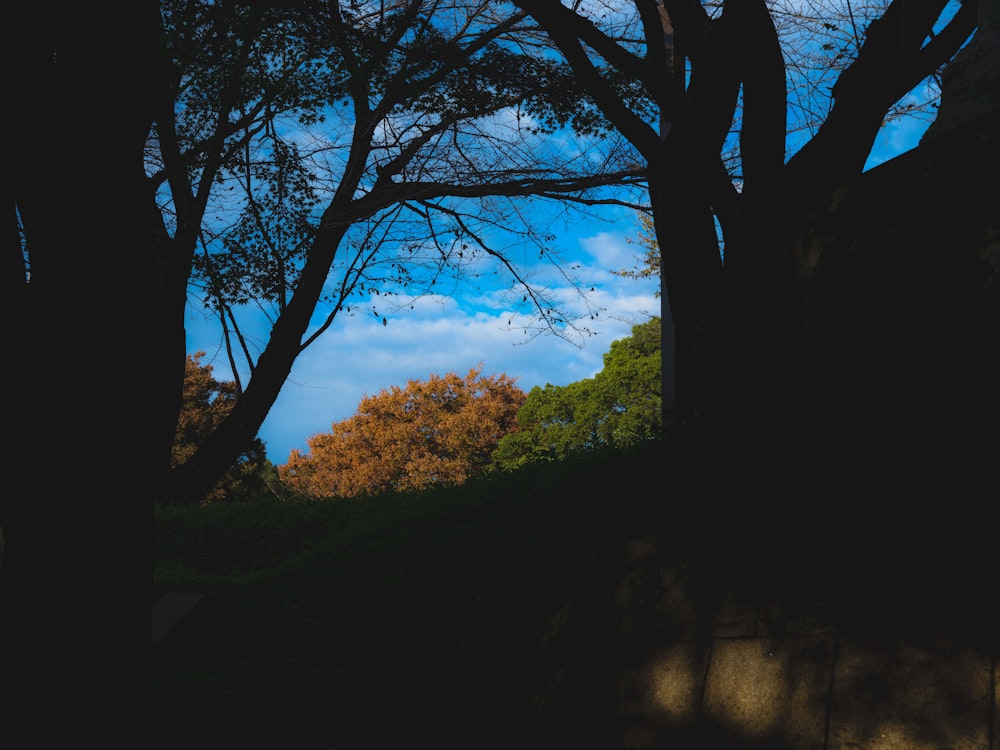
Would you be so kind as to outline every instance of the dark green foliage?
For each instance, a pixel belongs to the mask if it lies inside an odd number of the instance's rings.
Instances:
[[[632,335],[612,343],[610,350],[604,357],[604,369],[594,377],[563,386],[534,387],[517,415],[518,431],[503,437],[493,457],[495,467],[512,468],[536,461],[562,459],[575,452],[593,450],[600,447],[627,447],[641,443],[659,435],[662,428],[661,386],[660,319],[655,317],[632,328]]]
[[[356,499],[332,500],[262,501],[250,504],[227,504],[160,506],[156,508],[155,561],[157,584],[163,589],[186,590],[195,581],[207,591],[223,591],[242,579],[279,568],[304,572],[313,564],[312,557],[366,550],[376,557],[395,557],[399,538],[420,534],[424,526],[443,539],[458,535],[460,527],[492,528],[497,535],[517,534],[521,540],[507,550],[516,557],[518,543],[531,547],[533,534],[521,521],[543,510],[539,503],[548,503],[545,512],[559,513],[554,500],[583,475],[624,464],[656,449],[650,444],[631,450],[602,450],[556,463],[524,467],[515,471],[498,471],[484,477],[473,477],[463,485],[410,492],[389,492]]]
[[[261,732],[284,732],[283,741],[351,741],[353,747],[393,747],[388,735],[426,736],[427,726],[435,726],[452,685],[472,606],[485,594],[530,570],[580,559],[586,546],[613,528],[606,497],[623,473],[638,479],[657,466],[662,445],[648,444],[638,451],[599,451],[578,459],[501,472],[456,487],[335,502],[328,501],[163,507],[156,511],[155,584],[157,591],[185,591],[206,594],[205,603],[163,641],[152,644],[150,746],[174,744],[192,736],[236,742],[261,738]],[[385,721],[386,706],[392,706],[393,721]],[[616,501],[616,512],[630,504]]]
[[[276,501],[247,504],[213,504],[206,506],[163,506],[156,510],[155,554],[158,583],[167,589],[190,584],[189,577],[201,578],[207,574],[221,579],[257,572],[281,563],[312,546],[351,512],[340,504],[297,503]]]
[[[621,658],[630,666],[664,653],[664,605],[696,614],[707,629],[736,602],[781,602],[789,613],[825,611],[850,634],[889,627],[893,637],[919,635],[931,617],[954,627],[955,638],[995,638],[996,617],[979,596],[962,602],[942,572],[957,562],[928,555],[943,518],[902,513],[897,503],[873,504],[867,494],[850,500],[863,483],[877,488],[881,479],[908,498],[926,479],[851,469],[825,479],[819,497],[865,506],[820,522],[801,503],[803,483],[821,464],[797,434],[792,436],[801,453],[766,453],[749,445],[747,457],[724,452],[725,442],[651,441],[627,450],[602,449],[478,478],[456,487],[351,500],[159,509],[156,518],[155,584],[161,591],[193,591],[207,596],[164,640],[152,643],[148,747],[170,747],[197,737],[202,744],[308,746],[319,737],[331,747],[394,748],[429,742],[437,748],[500,747],[592,747],[596,744],[552,741],[547,729],[617,729]],[[958,580],[986,580],[993,547],[977,544]],[[551,687],[556,700],[535,714],[535,689]],[[678,579],[693,599],[659,598]],[[967,533],[975,515],[954,519]],[[762,500],[746,503],[748,491]],[[692,745],[666,741],[663,747]]]

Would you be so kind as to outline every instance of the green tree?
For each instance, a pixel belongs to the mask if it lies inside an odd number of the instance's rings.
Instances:
[[[515,418],[526,396],[507,375],[484,376],[480,365],[461,377],[456,374],[432,375],[426,381],[410,380],[405,388],[395,386],[363,399],[354,415],[333,425],[331,432],[318,434],[308,439],[309,453],[293,450],[286,464],[278,468],[281,478],[292,491],[312,497],[345,497],[395,490],[399,491],[460,484],[483,471],[500,439],[515,428]]]
[[[604,368],[593,377],[562,386],[533,387],[517,415],[517,430],[503,437],[493,455],[493,463],[502,468],[514,468],[534,461],[562,459],[571,453],[608,446],[627,447],[658,436],[662,429],[661,372],[661,327],[659,318],[655,317],[634,327],[630,336],[613,342],[604,357]]]

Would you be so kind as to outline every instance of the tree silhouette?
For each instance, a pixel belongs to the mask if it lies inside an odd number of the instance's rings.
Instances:
[[[837,74],[830,100],[796,109],[821,115],[805,143],[786,141],[788,68],[769,6],[760,1],[723,3],[720,13],[694,0],[665,0],[671,47],[658,5],[637,0],[633,26],[614,30],[550,0],[523,0],[576,75],[549,57],[546,38],[507,6],[477,5],[472,26],[435,27],[421,3],[342,7],[280,0],[198,6],[137,0],[118,7],[20,3],[7,9],[3,55],[10,82],[9,161],[3,177],[8,219],[4,305],[13,324],[8,389],[13,404],[11,461],[20,482],[4,496],[3,627],[6,734],[57,740],[66,732],[132,744],[141,715],[150,617],[152,500],[198,496],[212,487],[256,433],[309,333],[337,260],[348,269],[382,241],[397,215],[446,218],[423,233],[423,249],[454,261],[466,244],[500,254],[468,220],[466,200],[537,195],[590,204],[589,188],[643,177],[628,160],[636,149],[644,160],[662,265],[664,318],[676,327],[677,401],[681,407],[745,400],[746,392],[777,391],[832,363],[861,372],[938,353],[923,382],[904,384],[890,370],[867,403],[869,416],[892,395],[904,406],[884,418],[896,422],[935,394],[925,416],[965,439],[934,448],[964,454],[964,465],[924,452],[920,464],[962,481],[981,471],[991,447],[960,419],[987,419],[996,364],[996,226],[989,223],[997,204],[997,0],[951,4],[941,0],[897,0],[863,15],[815,19],[833,27],[831,52],[847,64],[824,68],[818,89]],[[184,314],[192,277],[226,321],[244,299],[268,294],[280,314],[235,408],[186,469],[170,474],[170,453],[181,403],[185,353]],[[590,163],[494,163],[493,157],[526,155],[517,139],[490,156],[472,147],[494,133],[464,127],[487,112],[517,112],[521,103],[543,127],[571,121],[585,134],[609,120],[632,146],[608,140],[607,171],[594,178]],[[322,204],[291,188],[303,178],[277,125],[295,109],[306,119],[331,98],[354,118],[348,140],[326,145],[341,161]],[[914,152],[865,173],[873,139],[902,98],[942,72],[942,118]],[[242,197],[231,236],[204,224],[218,207],[218,186],[237,186]],[[106,347],[129,353],[129,377],[109,377]],[[252,246],[245,273],[214,249]],[[48,446],[66,434],[74,439],[54,472]],[[333,289],[336,306],[367,278],[358,274]],[[729,170],[722,153],[738,144],[739,170]],[[451,144],[453,161],[436,163],[437,147]],[[438,113],[431,121],[396,116],[418,110]],[[915,420],[902,421],[886,442],[895,442]],[[251,167],[262,138],[269,157]]]
[[[518,1],[546,30],[608,119],[628,138],[647,162],[651,211],[662,262],[663,320],[671,327],[677,366],[665,369],[664,393],[673,392],[681,418],[747,401],[747,394],[782,394],[802,383],[799,368],[831,343],[816,336],[833,300],[816,290],[839,285],[838,301],[871,296],[861,289],[895,262],[888,245],[861,253],[822,252],[818,228],[830,236],[865,236],[885,221],[941,223],[947,214],[919,212],[892,218],[875,203],[870,212],[837,210],[845,195],[859,196],[878,180],[864,171],[881,126],[901,112],[916,112],[935,103],[934,89],[943,72],[945,103],[950,93],[965,102],[934,125],[912,159],[934,159],[971,138],[979,155],[964,166],[985,178],[965,182],[941,174],[930,184],[948,195],[947,181],[957,180],[978,206],[982,184],[991,194],[997,142],[992,132],[996,108],[996,47],[996,1],[950,3],[945,0],[898,0],[885,6],[827,3],[819,13],[804,15],[795,4],[752,2],[701,3],[694,0],[637,0],[609,13],[542,0]],[[639,81],[646,95],[639,108],[612,90],[616,75]],[[902,163],[886,198],[916,195],[913,173]],[[965,279],[964,292],[979,298],[991,272],[983,266]],[[945,253],[978,254],[981,238],[957,251],[940,246],[942,269],[951,261]],[[868,310],[869,323],[886,310]],[[974,129],[954,135],[961,122]]]
[[[165,65],[170,70],[146,155],[158,258],[214,316],[225,333],[234,372],[249,374],[229,415],[164,483],[164,501],[191,501],[202,496],[256,434],[299,354],[341,316],[369,312],[389,325],[385,313],[407,310],[409,299],[497,272],[507,279],[513,297],[538,311],[541,327],[565,336],[588,335],[582,323],[543,287],[534,285],[513,259],[526,247],[548,260],[572,283],[569,267],[560,263],[553,235],[522,221],[518,203],[526,197],[585,208],[594,200],[628,200],[630,186],[642,177],[617,137],[599,137],[603,121],[567,67],[551,55],[519,53],[516,44],[545,43],[530,31],[523,13],[506,13],[489,5],[459,4],[447,11],[432,3],[338,7],[305,3],[290,8],[170,2],[164,6]],[[583,134],[577,144],[588,158],[555,147],[546,134],[568,123]],[[262,308],[271,324],[269,338],[255,347],[242,332],[247,313],[259,321]],[[177,325],[184,296],[170,295]]]

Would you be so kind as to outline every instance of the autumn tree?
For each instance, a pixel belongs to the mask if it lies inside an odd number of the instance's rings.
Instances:
[[[200,444],[228,414],[238,397],[236,385],[233,381],[218,381],[214,376],[214,367],[209,364],[201,364],[206,352],[198,352],[187,356],[182,405],[172,452],[172,464],[179,465],[196,452]],[[277,481],[276,471],[267,458],[265,444],[256,437],[241,454],[233,465],[205,497],[205,502],[230,502],[261,497],[271,493]]]
[[[410,380],[405,388],[395,386],[362,400],[355,415],[333,424],[331,432],[318,434],[308,438],[308,454],[293,450],[286,464],[279,467],[280,476],[293,491],[312,497],[346,497],[395,490],[401,491],[460,484],[483,471],[499,441],[515,428],[515,417],[526,396],[507,375],[485,376],[480,365],[462,377],[451,372],[443,376],[431,375],[426,381]]]
[[[563,459],[572,453],[606,447],[624,448],[660,436],[662,428],[661,373],[661,327],[659,318],[655,317],[633,327],[630,336],[614,341],[604,357],[604,368],[593,377],[561,386],[549,384],[531,389],[517,415],[517,429],[504,436],[493,455],[494,464],[502,468],[515,468],[534,461]]]

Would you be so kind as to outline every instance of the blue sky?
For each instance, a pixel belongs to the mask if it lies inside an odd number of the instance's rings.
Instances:
[[[353,414],[362,398],[389,387],[447,372],[464,373],[481,364],[485,373],[511,375],[524,391],[547,384],[563,385],[595,375],[603,366],[602,358],[614,340],[627,336],[632,326],[659,313],[658,280],[636,280],[615,276],[611,270],[634,267],[643,249],[634,243],[639,233],[638,215],[626,208],[610,206],[601,217],[578,216],[576,222],[560,228],[550,227],[566,266],[573,265],[580,288],[593,290],[589,301],[601,311],[589,327],[597,334],[575,343],[549,334],[526,338],[520,325],[535,322],[514,311],[504,294],[510,290],[509,280],[412,300],[397,295],[398,313],[384,307],[385,297],[354,301],[355,307],[366,312],[352,316],[340,314],[332,327],[301,355],[259,433],[274,464],[285,464],[292,449],[307,451],[306,439]],[[189,353],[204,351],[219,380],[232,378],[217,326],[194,306],[189,306],[187,321]],[[895,119],[884,126],[868,164],[870,168],[914,146],[927,126],[928,117]],[[565,281],[547,264],[535,265],[528,259],[525,270],[539,274],[532,280],[545,286],[571,310],[578,304]],[[263,346],[265,331],[262,327],[256,343]],[[545,226],[546,214],[542,211],[538,220]],[[369,312],[373,306],[380,311],[378,318]]]
[[[548,334],[528,338],[518,324],[533,322],[512,311],[503,298],[504,287],[481,287],[475,292],[413,300],[414,309],[390,315],[388,326],[371,315],[342,316],[300,357],[259,433],[274,464],[285,464],[292,449],[308,451],[307,438],[354,414],[361,399],[393,385],[404,386],[409,379],[425,379],[431,374],[464,373],[482,363],[484,374],[504,374],[517,378],[518,385],[527,392],[532,386],[563,385],[592,376],[601,369],[611,342],[630,334],[631,326],[659,313],[658,281],[616,277],[611,271],[634,266],[643,249],[634,242],[639,233],[638,218],[625,208],[611,208],[604,219],[581,220],[561,233],[557,244],[567,263],[580,265],[576,272],[581,287],[595,289],[590,298],[602,311],[591,325],[595,335],[576,343]],[[193,307],[188,312],[188,352],[205,351],[218,379],[232,378],[216,326]],[[914,146],[928,123],[912,119],[891,122],[884,127],[868,164],[872,167]],[[557,278],[540,279],[558,285]]]
[[[387,326],[371,315],[339,316],[333,326],[300,356],[259,434],[273,463],[285,464],[292,449],[307,450],[306,439],[354,413],[361,399],[393,385],[404,386],[408,380],[449,372],[465,373],[482,363],[484,373],[514,376],[525,391],[536,385],[563,385],[595,375],[603,366],[603,356],[614,340],[630,335],[631,326],[659,314],[658,281],[620,278],[610,271],[635,266],[642,249],[629,241],[638,238],[639,220],[627,209],[617,208],[608,220],[580,221],[560,235],[558,246],[568,263],[580,266],[575,271],[580,287],[594,289],[589,298],[600,310],[595,320],[586,322],[596,334],[577,343],[549,334],[526,336],[523,327],[536,321],[513,311],[504,296],[505,284],[414,300],[412,309],[388,314]],[[203,363],[212,364],[217,380],[232,378],[216,326],[195,308],[188,308],[188,352],[206,351]],[[536,280],[557,291],[561,278],[550,274],[551,266],[538,266]],[[372,298],[368,304],[377,306],[384,300]]]

